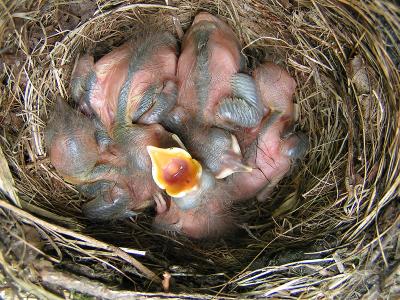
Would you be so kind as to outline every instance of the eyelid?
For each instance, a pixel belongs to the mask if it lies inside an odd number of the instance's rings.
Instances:
[[[170,226],[176,231],[180,232],[183,226],[183,222],[180,218],[179,220]]]

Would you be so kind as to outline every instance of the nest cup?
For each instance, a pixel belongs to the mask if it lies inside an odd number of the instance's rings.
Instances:
[[[163,297],[168,288],[176,298],[252,297],[353,298],[383,296],[391,297],[399,293],[399,201],[399,70],[399,7],[390,1],[293,1],[289,0],[253,1],[181,1],[176,3],[159,1],[76,1],[72,3],[52,1],[19,1],[0,2],[0,88],[1,168],[0,187],[4,191],[0,206],[0,263],[2,271],[0,282],[8,287],[1,292],[7,296],[13,293],[51,299],[68,292],[73,299],[80,293],[110,299],[120,297]],[[273,61],[286,69],[297,82],[295,99],[298,127],[310,137],[310,149],[307,155],[278,186],[265,202],[250,201],[233,209],[245,218],[237,221],[238,234],[207,242],[155,233],[151,228],[152,216],[144,214],[129,220],[98,225],[90,223],[82,215],[80,208],[85,201],[73,187],[62,180],[52,167],[46,155],[43,131],[57,96],[70,100],[69,81],[76,57],[88,51],[99,57],[149,27],[176,32],[175,24],[178,20],[186,31],[198,11],[207,11],[221,17],[236,31],[251,70],[264,61]]]

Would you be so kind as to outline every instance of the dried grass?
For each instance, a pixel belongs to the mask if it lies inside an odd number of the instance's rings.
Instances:
[[[102,290],[104,297],[144,297],[209,298],[211,294],[223,297],[336,298],[360,298],[371,299],[380,294],[389,297],[398,293],[400,248],[399,235],[399,161],[400,21],[400,7],[390,1],[301,0],[181,1],[177,3],[157,1],[76,1],[72,4],[60,1],[0,0],[0,143],[12,173],[22,210],[0,200],[0,246],[4,277],[14,292],[28,291],[38,298],[51,298],[45,293],[61,294],[66,290],[87,293]],[[242,234],[238,237],[203,243],[157,234],[151,230],[151,218],[144,215],[134,220],[101,226],[93,226],[82,216],[80,210],[83,200],[72,186],[65,183],[49,164],[43,142],[43,130],[56,95],[68,98],[69,78],[76,57],[84,51],[90,51],[99,56],[133,36],[134,32],[150,24],[174,32],[177,19],[185,30],[198,10],[205,10],[221,16],[236,30],[252,68],[264,60],[273,60],[286,68],[298,82],[297,97],[299,127],[310,135],[311,148],[305,160],[282,182],[269,201],[234,208],[247,218],[238,222]],[[162,289],[158,279],[149,284],[153,273],[160,275],[167,270],[175,281],[173,291],[181,295],[154,293]],[[25,239],[25,228],[29,225],[39,232],[43,245]],[[17,253],[12,246],[24,240],[24,247],[41,251]],[[136,291],[126,294],[113,290],[115,286]],[[76,281],[75,275],[85,275],[84,279]],[[73,12],[85,12],[77,18]],[[43,265],[40,257],[50,262]]]

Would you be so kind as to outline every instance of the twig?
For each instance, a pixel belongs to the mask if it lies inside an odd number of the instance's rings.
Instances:
[[[172,13],[172,17],[173,23],[174,25],[179,39],[182,39],[184,35],[184,33],[180,21],[177,16],[176,11],[173,11]],[[173,7],[170,0],[165,0],[167,6],[172,7]]]
[[[60,226],[49,223],[38,218],[18,208],[17,208],[3,200],[0,200],[0,206],[9,210],[15,213],[24,218],[28,219],[33,222],[48,229],[52,230],[61,234],[68,235],[77,239],[85,241],[89,243],[94,247],[96,247],[104,249],[114,253],[114,254],[132,265],[136,268],[147,278],[158,283],[161,283],[161,279],[152,271],[145,266],[137,260],[129,255],[125,252],[119,248],[100,241],[91,237],[81,234],[75,232],[67,229]]]
[[[41,299],[57,300],[61,300],[64,298],[61,298],[49,292],[38,286],[27,281],[21,279],[15,276],[14,273],[9,265],[4,258],[3,254],[0,250],[0,265],[4,271],[4,272],[17,286]]]
[[[0,191],[1,191],[13,201],[15,205],[21,207],[20,199],[19,198],[16,192],[13,178],[2,150],[0,146]]]
[[[79,276],[77,276],[58,271],[44,269],[39,271],[39,275],[44,283],[50,284],[62,287],[62,288],[79,292],[103,299],[107,299],[111,300],[116,299],[149,299],[153,298],[160,299],[213,299],[214,297],[210,295],[198,294],[185,294],[155,293],[147,293],[131,291],[120,291],[112,290],[102,283]],[[221,299],[235,299],[233,298],[218,298]]]
[[[71,223],[74,223],[75,226],[78,226],[77,221],[72,218],[61,216],[53,213],[37,206],[27,202],[23,200],[20,200],[21,205],[24,210],[29,210],[27,211],[33,212],[38,215],[45,218],[57,221],[58,222],[62,223],[69,226],[71,229]]]

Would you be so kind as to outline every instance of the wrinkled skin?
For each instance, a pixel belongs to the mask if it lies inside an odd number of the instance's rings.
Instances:
[[[254,129],[251,133],[247,132],[246,136],[241,136],[238,132],[238,139],[242,147],[246,149],[245,156],[246,162],[253,167],[253,171],[249,173],[235,174],[230,179],[237,188],[238,199],[246,199],[254,197],[257,193],[257,199],[264,200],[277,184],[290,170],[294,160],[303,158],[308,148],[308,138],[302,133],[291,133],[294,117],[294,108],[292,100],[296,86],[294,79],[287,72],[277,65],[272,63],[264,63],[255,70],[253,75],[257,84],[257,88],[265,106],[269,108],[269,113],[265,116],[263,121],[258,128]]]
[[[202,12],[196,16],[189,30],[186,34],[183,41],[182,50],[178,63],[178,77],[180,84],[179,104],[184,107],[193,116],[201,123],[213,125],[217,123],[223,123],[219,114],[220,105],[234,94],[236,90],[233,81],[238,73],[240,74],[236,81],[250,84],[254,82],[249,75],[240,72],[245,70],[245,60],[240,51],[240,44],[235,34],[227,24],[218,18],[208,13]],[[248,91],[243,98],[250,101],[251,96],[256,98],[255,91]],[[252,127],[258,124],[261,119],[262,114],[249,125],[240,127]],[[253,105],[262,104],[258,98]],[[252,107],[249,104],[248,110]],[[259,105],[260,112],[263,112]]]
[[[71,81],[71,88],[72,96],[75,102],[79,103],[80,108],[86,113],[90,115],[96,115],[105,128],[110,129],[114,122],[115,116],[117,109],[119,91],[127,78],[128,68],[130,59],[134,50],[134,43],[129,41],[101,58],[101,59],[94,64],[94,58],[88,54],[83,55],[78,61],[74,69]]]
[[[161,191],[151,177],[151,161],[146,148],[149,145],[166,148],[179,146],[171,134],[158,124],[144,125],[135,125],[119,126],[120,130],[115,133],[114,139],[110,139],[106,147],[102,147],[96,137],[97,129],[91,119],[74,110],[61,100],[58,100],[53,118],[50,121],[46,129],[46,144],[49,150],[49,157],[57,172],[68,182],[79,185],[85,196],[93,200],[84,205],[83,210],[86,216],[92,219],[107,220],[126,217],[135,214],[132,210],[139,211],[154,204],[153,196]]]
[[[199,239],[203,238],[216,237],[224,233],[233,227],[233,218],[229,211],[232,201],[235,197],[231,190],[224,188],[225,182],[220,180],[215,180],[211,173],[206,174],[208,184],[205,188],[201,188],[192,195],[192,200],[196,201],[188,204],[188,199],[174,199],[165,201],[164,197],[156,197],[156,207],[157,215],[154,220],[154,226],[157,230],[164,231],[171,233],[178,233],[183,234],[189,237]]]
[[[151,169],[151,161],[146,148],[149,145],[162,148],[177,147],[178,143],[174,139],[171,133],[167,132],[161,125],[157,124],[145,125],[134,124],[125,126],[118,126],[119,130],[115,133],[112,146],[114,152],[118,153],[118,160],[113,162],[116,170],[113,182],[103,189],[108,193],[108,197],[102,193],[98,195],[96,189],[88,195],[95,199],[84,205],[83,209],[85,214],[91,219],[106,220],[118,218],[123,218],[132,215],[132,211],[139,211],[154,204],[153,196],[160,193],[161,191],[152,178]]]
[[[96,128],[89,118],[71,108],[62,100],[58,99],[56,105],[54,114],[47,127],[46,126],[45,138],[49,153],[50,161],[63,178],[68,182],[75,184],[80,184],[100,180],[113,178],[113,173],[107,166],[102,164],[115,160],[115,155],[108,151],[102,151],[98,145],[95,136]]]
[[[285,115],[287,119],[286,123],[288,129],[294,121],[294,108],[292,100],[296,87],[296,83],[292,77],[281,67],[271,62],[266,62],[255,69],[252,74],[255,80],[258,94],[263,104],[266,109],[261,122],[256,127],[248,129],[234,131],[237,138],[242,149],[246,149],[255,141],[266,122],[273,123],[277,121],[276,118],[277,115]],[[271,116],[275,116],[274,121],[272,122],[271,121]]]
[[[168,132],[159,124],[132,124],[131,112],[138,111],[131,107],[137,107],[135,101],[141,101],[134,95],[142,92],[150,82],[156,82],[156,76],[163,73],[154,72],[154,62],[159,68],[159,63],[164,60],[173,61],[163,65],[173,69],[176,64],[175,54],[168,49],[167,54],[163,54],[162,47],[157,50],[156,58],[149,57],[149,61],[141,61],[147,53],[140,53],[148,49],[144,46],[130,61],[136,62],[129,67],[127,78],[119,93],[116,115],[111,129],[105,130],[100,135],[104,144],[107,144],[107,131],[111,130],[110,137],[112,147],[118,154],[118,176],[115,180],[116,185],[110,187],[109,193],[110,197],[98,196],[84,206],[85,213],[93,219],[106,220],[110,217],[115,218],[122,218],[128,216],[131,210],[138,211],[154,203],[153,198],[160,190],[152,179],[151,168],[151,161],[146,146],[153,146],[163,148],[179,146],[172,134]],[[142,114],[140,118],[154,117],[157,110],[150,109]],[[153,108],[158,106],[156,102]]]
[[[156,195],[158,215],[155,220],[155,226],[163,230],[182,233],[194,238],[202,238],[222,234],[232,226],[232,217],[229,210],[233,202],[251,198],[257,195],[261,200],[290,169],[292,160],[302,157],[307,147],[306,137],[289,133],[293,122],[293,104],[291,100],[295,84],[288,74],[277,66],[265,64],[255,71],[253,80],[245,76],[234,76],[245,68],[239,54],[237,39],[224,23],[209,14],[198,14],[183,43],[183,50],[178,65],[179,94],[177,107],[169,113],[175,103],[176,89],[173,69],[176,65],[176,53],[174,63],[169,64],[173,57],[170,44],[162,42],[160,47],[150,47],[143,42],[142,51],[122,49],[118,57],[104,60],[104,71],[92,72],[92,59],[86,57],[87,64],[76,68],[73,91],[74,98],[79,100],[81,109],[89,114],[93,114],[105,124],[105,135],[110,134],[112,147],[116,149],[113,153],[120,153],[117,164],[114,160],[111,166],[119,168],[116,177],[100,189],[103,193],[91,192],[94,199],[83,208],[90,218],[107,220],[127,216],[127,212],[147,206],[152,196]],[[148,124],[160,122],[170,130],[179,134],[193,155],[201,160],[214,174],[227,176],[225,171],[243,171],[242,157],[234,143],[230,131],[235,133],[245,156],[245,162],[255,169],[250,173],[240,173],[221,181],[212,179],[210,185],[206,185],[184,199],[174,199],[168,206],[149,176],[151,166],[147,154],[142,152],[146,145],[164,147],[172,141],[167,137],[164,142],[151,144],[155,140],[163,140],[162,129],[132,125],[131,122]],[[160,79],[154,75],[154,69],[158,70],[157,74],[169,74]],[[147,129],[151,130],[160,134],[150,134]],[[153,53],[150,49],[162,49]],[[207,51],[198,51],[205,46]]]
[[[201,179],[209,182],[193,196],[180,199],[172,199],[170,207],[160,200],[157,201],[157,215],[154,221],[155,227],[161,230],[180,233],[193,238],[203,238],[215,236],[222,234],[232,227],[232,217],[229,212],[232,203],[256,197],[262,201],[269,194],[276,185],[289,171],[294,160],[302,158],[307,150],[308,142],[304,134],[290,132],[294,118],[292,98],[296,87],[295,82],[285,70],[272,63],[266,63],[255,69],[254,76],[259,94],[266,108],[264,118],[259,126],[247,132],[242,131],[237,133],[240,144],[245,150],[245,161],[255,169],[249,173],[237,173],[222,181],[213,179],[205,175]]]
[[[137,214],[128,208],[132,202],[132,199],[127,188],[116,182],[110,181],[98,181],[93,183],[82,185],[78,187],[79,191],[87,197],[94,200],[90,201],[83,206],[82,210],[85,216],[92,220],[102,220],[104,221],[129,217]]]
[[[219,178],[223,178],[234,172],[240,172],[248,170],[241,162],[242,157],[234,136],[223,128],[246,127],[252,127],[258,124],[262,116],[263,109],[257,96],[254,82],[249,75],[237,73],[244,69],[245,62],[240,53],[240,46],[237,38],[229,26],[216,17],[206,13],[200,13],[195,18],[191,27],[184,37],[181,54],[179,58],[177,75],[179,84],[178,105],[162,123],[168,130],[178,133],[191,154],[199,160]],[[241,114],[235,114],[238,110]]]
[[[233,227],[233,220],[231,215],[228,210],[221,206],[221,201],[216,201],[212,200],[206,202],[206,204],[196,209],[186,210],[182,210],[172,201],[168,211],[157,215],[154,221],[154,226],[157,230],[164,231],[171,233],[180,233],[195,239],[210,238],[219,236]]]
[[[93,200],[84,205],[83,210],[86,215],[92,219],[106,220],[126,217],[134,214],[131,210],[138,211],[154,203],[152,196],[160,191],[151,177],[151,162],[146,149],[147,144],[159,147],[172,147],[178,145],[171,135],[159,124],[146,125],[131,125],[119,131],[114,140],[110,140],[110,142],[104,150],[96,139],[96,127],[91,119],[74,110],[61,100],[58,100],[54,114],[47,127],[45,136],[51,162],[59,174],[68,182],[78,185],[85,196]]]
[[[108,166],[112,171],[113,177],[109,184],[101,186],[102,194],[98,193],[99,186],[96,182],[88,188],[92,191],[87,196],[94,199],[83,207],[84,213],[91,219],[105,220],[130,216],[129,210],[139,210],[153,203],[152,196],[160,192],[151,176],[151,162],[145,146],[168,147],[177,146],[176,141],[172,139],[172,135],[157,124],[176,103],[177,91],[176,84],[177,48],[176,41],[172,35],[166,32],[151,32],[130,41],[115,49],[94,64],[92,56],[85,55],[80,59],[74,69],[71,82],[71,89],[73,98],[85,113],[92,116],[96,125],[96,137],[100,148],[111,149],[117,154],[117,159]]]
[[[129,64],[128,78],[121,90],[119,95],[118,114],[118,118],[125,116],[126,122],[130,122],[146,124],[151,124],[158,123],[175,106],[177,94],[176,79],[177,57],[177,43],[174,37],[169,33],[166,32],[162,33],[155,33],[142,40]],[[122,109],[126,104],[126,110]]]
[[[149,124],[156,123],[175,105],[177,92],[175,81],[177,58],[177,48],[176,41],[172,35],[166,32],[152,32],[132,40],[115,49],[95,63],[92,56],[85,54],[77,63],[72,74],[71,89],[73,98],[84,112],[90,115],[95,115],[102,124],[107,132],[111,134],[117,118],[128,121]],[[121,106],[125,107],[121,111]]]

